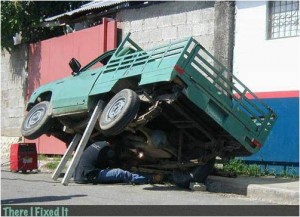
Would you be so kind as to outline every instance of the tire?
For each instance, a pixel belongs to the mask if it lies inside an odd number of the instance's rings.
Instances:
[[[35,139],[39,137],[48,131],[50,127],[51,115],[49,115],[49,111],[50,103],[46,101],[44,101],[35,105],[27,114],[23,121],[21,129],[21,132],[24,137],[31,140]]]
[[[140,102],[138,95],[133,91],[129,89],[124,89],[116,94],[108,103],[104,109],[99,119],[99,124],[102,131],[103,135],[108,136],[120,134],[126,127],[135,117],[138,112],[139,108]]]
[[[195,182],[204,183],[206,180],[209,174],[213,171],[215,160],[216,159],[211,159],[207,164],[199,166],[195,168],[191,171],[174,170],[172,175],[175,185],[181,188],[189,188],[190,182]]]

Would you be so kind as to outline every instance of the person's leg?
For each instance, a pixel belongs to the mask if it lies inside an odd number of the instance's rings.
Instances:
[[[136,173],[132,173],[132,175],[131,182],[135,184],[146,184],[150,183],[151,179],[151,176],[138,174]]]
[[[125,171],[121,169],[103,169],[105,170],[101,170],[98,175],[98,181],[101,183],[117,183],[128,182],[131,180],[132,176],[132,174]]]
[[[141,175],[133,173],[120,169],[106,169],[100,171],[98,176],[97,179],[100,183],[121,183],[125,182],[126,183],[130,183],[140,184],[149,183],[150,179],[148,177]]]

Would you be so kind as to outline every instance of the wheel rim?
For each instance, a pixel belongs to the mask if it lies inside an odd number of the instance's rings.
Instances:
[[[108,122],[112,121],[112,120],[116,119],[123,109],[126,103],[126,99],[124,97],[120,97],[122,98],[117,99],[112,105],[109,109],[105,117],[105,121]]]
[[[25,127],[29,129],[30,128],[38,123],[43,117],[45,113],[45,108],[40,108],[38,109],[30,115],[26,122]]]

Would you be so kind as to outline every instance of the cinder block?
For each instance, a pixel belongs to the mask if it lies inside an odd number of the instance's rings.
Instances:
[[[193,14],[194,10],[193,12],[187,12],[186,14],[187,18],[187,22],[185,23],[189,24],[193,24]]]
[[[117,22],[117,27],[123,30],[124,33],[126,31],[129,32],[131,28],[131,22],[127,21],[123,21],[125,22]]]
[[[149,50],[147,49],[151,49],[153,44],[154,43],[148,42],[150,43],[146,43],[142,45],[143,48]]]
[[[18,125],[20,129],[23,122],[24,118],[24,114],[22,118],[21,116],[18,120]]]
[[[158,42],[162,40],[162,29],[155,29],[150,31],[148,36],[150,40],[148,41],[153,42]]]
[[[2,100],[1,104],[2,116],[3,114],[3,113],[8,106],[8,100],[4,100],[2,97],[1,101]]]
[[[214,38],[213,35],[205,35],[201,36],[195,37],[195,39],[211,53],[213,53],[214,49],[213,48],[213,42]]]
[[[157,27],[157,23],[158,19],[157,17],[153,17],[151,18],[146,18],[144,21],[143,26],[143,30],[150,30],[158,28]]]
[[[10,148],[11,144],[12,144],[16,143],[20,141],[20,137],[14,137],[2,136],[5,135],[2,131],[1,142],[1,157],[2,159],[5,158],[9,157],[10,152]],[[13,133],[11,132],[12,133],[7,133],[9,134]]]
[[[208,29],[206,24],[204,23],[201,23],[193,25],[193,36],[195,36],[206,35],[207,33],[207,29]]]
[[[17,100],[19,99],[23,99],[23,91],[24,93],[22,86],[20,85],[22,87],[15,87],[13,91]]]
[[[13,118],[8,118],[9,120],[9,126],[12,128],[19,127],[19,118],[17,118],[11,117]]]
[[[162,34],[162,36],[163,40],[174,39],[178,38],[177,37],[177,27],[171,26],[173,27],[168,27],[163,29]]]
[[[193,36],[193,27],[194,26],[190,25],[184,24],[186,25],[179,25],[178,28],[178,37],[181,38],[189,37]]]
[[[214,24],[214,20],[210,20],[206,23],[207,27],[207,34],[209,35],[210,34],[214,34],[214,26],[215,28]]]
[[[132,40],[136,41],[138,44],[140,42],[140,38],[141,32],[139,31],[137,32],[131,32],[131,36],[130,36]]]
[[[212,20],[214,19],[214,8],[207,8],[203,10],[202,17],[201,17],[203,21]]]
[[[131,25],[130,30],[132,32],[136,32],[142,30],[143,24],[143,20],[135,20],[131,22],[130,27]]]
[[[1,96],[2,100],[7,100],[9,96],[9,91],[6,89],[1,91]]]
[[[145,31],[141,31],[137,33],[138,35],[138,39],[139,37],[138,43],[148,43],[150,39],[149,37],[149,33],[150,35],[151,30],[147,30]]]
[[[187,24],[195,24],[201,22],[202,16],[201,18],[201,14],[203,10],[194,10],[196,11],[187,12]]]
[[[16,117],[16,113],[18,113],[14,110],[16,109],[11,105],[10,104],[8,109],[7,107],[7,116],[8,114],[7,118],[15,118]]]
[[[187,12],[187,24],[195,24],[204,22],[208,20],[213,20],[214,18],[214,8],[204,8],[206,9],[196,10],[191,12]]]
[[[18,103],[19,108],[25,109],[26,102],[25,101],[23,97],[21,96],[20,98],[19,96]]]
[[[162,16],[158,17],[157,24],[158,28],[163,27],[170,27],[172,24],[172,17],[169,15],[164,15],[166,16]]]
[[[17,109],[17,113],[18,111],[17,117],[18,117],[22,119],[24,117],[25,111],[25,107],[23,106],[21,107],[20,105]]]
[[[186,18],[187,20],[186,15],[186,13],[181,13],[177,14],[171,16],[172,21],[172,25],[177,26],[177,25],[186,24]]]

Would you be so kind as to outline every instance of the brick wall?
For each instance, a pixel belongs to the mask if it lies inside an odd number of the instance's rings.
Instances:
[[[25,93],[27,69],[27,46],[23,45],[18,47],[10,53],[5,50],[1,52],[1,136],[16,137],[21,136],[20,127],[24,116],[25,104]]]
[[[132,32],[132,38],[140,45],[144,48],[150,48],[162,44],[192,36],[197,40],[208,50],[212,53],[224,64],[230,68],[232,67],[232,58],[234,26],[234,3],[230,2],[215,2],[188,1],[184,2],[161,2],[145,7],[134,9],[123,9],[116,14],[116,19],[118,22],[118,28],[122,30],[118,40],[122,40],[128,32]],[[10,54],[5,51],[1,53],[2,57],[1,66],[1,143],[3,149],[3,144],[10,143],[11,139],[16,142],[21,135],[20,128],[23,119],[25,107],[25,93],[27,70],[27,46],[19,46]]]
[[[132,32],[132,38],[141,46],[146,49],[162,44],[192,36],[196,38],[199,42],[209,50],[213,52],[214,36],[214,27],[215,15],[214,2],[187,1],[189,2],[172,2],[158,3],[147,7],[135,9],[126,9],[117,13],[116,18],[118,22],[118,28],[122,29],[122,38],[124,38],[128,32]]]
[[[23,45],[15,47],[15,50],[10,53],[5,50],[1,51],[1,158],[3,163],[9,158],[10,146],[11,144],[22,141],[20,129],[21,124],[23,120],[25,107],[25,93],[27,69],[27,46]]]

